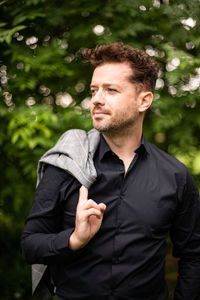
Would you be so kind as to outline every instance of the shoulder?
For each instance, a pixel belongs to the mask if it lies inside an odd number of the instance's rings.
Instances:
[[[43,184],[46,183],[49,185],[53,184],[54,185],[58,184],[59,185],[68,180],[72,177],[72,175],[65,171],[65,170],[53,165],[47,164],[45,164],[44,173],[43,177],[42,177],[41,181]]]
[[[184,164],[174,157],[159,148],[153,144],[146,142],[147,144],[148,151],[152,161],[156,166],[158,173],[160,173],[164,174],[164,178],[167,180],[174,180],[176,183],[178,188],[182,188],[180,189],[184,191],[184,193],[190,193],[188,194],[194,193],[198,196],[198,189],[196,184],[193,178],[188,169]]]
[[[176,174],[186,178],[187,177],[189,172],[186,166],[176,158],[173,156],[162,150],[155,145],[149,142],[146,142],[147,149],[150,156],[154,162],[158,165],[160,169],[162,169],[167,173]]]
[[[68,172],[58,167],[52,165],[46,164],[45,163],[44,173],[40,181],[37,186],[35,195],[44,195],[45,198],[47,198],[51,195],[54,195],[54,197],[58,197],[60,190],[69,186],[74,182],[75,178]]]

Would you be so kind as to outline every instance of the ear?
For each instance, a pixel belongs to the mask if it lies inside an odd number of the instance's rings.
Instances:
[[[147,91],[143,91],[139,94],[138,98],[139,102],[139,106],[138,108],[139,112],[144,112],[148,110],[148,109],[151,105],[153,100],[153,93],[149,91],[145,92]]]

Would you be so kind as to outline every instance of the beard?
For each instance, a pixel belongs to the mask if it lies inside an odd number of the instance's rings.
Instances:
[[[128,113],[122,113],[121,111],[121,113],[113,117],[108,118],[108,119],[96,121],[97,120],[93,119],[93,124],[94,128],[101,132],[105,134],[125,132],[127,130],[131,128],[134,128],[136,123],[138,119],[138,114],[135,113],[131,115],[126,114]]]

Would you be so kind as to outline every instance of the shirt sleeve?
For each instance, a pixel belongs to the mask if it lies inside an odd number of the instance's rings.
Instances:
[[[62,208],[60,196],[60,191],[73,177],[65,171],[56,167],[48,166],[41,181],[36,190],[30,213],[26,221],[24,231],[22,235],[21,242],[22,255],[23,255],[28,264],[46,264],[60,260],[66,259],[72,251],[68,247],[69,238],[74,229],[75,228],[69,228],[65,230],[61,230],[62,226]]]
[[[199,197],[198,190],[191,175],[187,170],[185,178],[186,178],[185,183],[179,186],[178,205],[177,211],[174,223],[172,227],[171,234],[173,245],[173,255],[179,258],[178,279],[176,288],[174,294],[174,300],[200,300],[200,201]]]

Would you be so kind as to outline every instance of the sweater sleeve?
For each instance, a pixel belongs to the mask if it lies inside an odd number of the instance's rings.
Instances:
[[[41,181],[36,190],[30,213],[26,221],[25,227],[21,239],[21,245],[22,253],[28,264],[46,264],[60,260],[67,259],[71,251],[68,246],[69,238],[74,229],[75,228],[68,228],[65,230],[61,230],[62,226],[62,208],[60,196],[60,192],[64,185],[74,178],[65,171],[56,167],[48,166]]]

